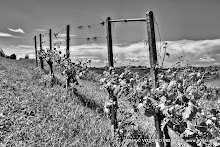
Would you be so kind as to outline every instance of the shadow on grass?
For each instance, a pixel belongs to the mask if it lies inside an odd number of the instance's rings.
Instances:
[[[128,136],[132,137],[130,139],[131,142],[127,143],[125,143],[127,139],[126,138],[124,135],[121,139],[120,137],[120,141],[123,145],[124,143],[127,144],[129,146],[136,146],[134,145],[135,143],[137,147],[152,147],[156,145],[153,143],[146,142],[146,139],[149,139],[149,135],[142,131],[142,130],[139,126],[137,130],[132,130],[130,135]],[[73,88],[69,91],[76,96],[77,96],[78,99],[83,105],[84,106],[100,114],[101,114],[101,116],[106,118],[107,120],[107,117],[104,112],[103,110],[103,106],[99,104],[94,100],[86,98],[86,95],[83,94],[77,91],[77,89]]]
[[[83,105],[88,108],[95,111],[100,114],[107,117],[104,112],[103,110],[103,106],[99,104],[94,100],[87,98],[86,95],[83,94],[77,91],[77,89],[73,88],[72,91],[78,98]]]

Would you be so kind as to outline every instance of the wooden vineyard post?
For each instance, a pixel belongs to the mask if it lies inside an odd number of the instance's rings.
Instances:
[[[37,54],[37,41],[36,37],[37,39],[36,35],[34,38],[35,46],[35,50],[36,62],[36,67],[38,67],[38,60],[37,57],[38,59]]]
[[[156,45],[154,27],[154,18],[153,13],[154,12],[150,11],[146,13],[146,19],[148,36],[149,52],[150,60],[151,72],[153,79],[153,84],[154,88],[158,87],[157,80],[158,69],[156,65],[157,63],[157,58]],[[163,118],[163,116],[162,114],[158,112],[154,118],[156,130],[157,140],[155,141],[156,143],[156,147],[163,147],[163,146],[167,147],[171,147],[171,139],[168,132],[168,126],[166,125],[164,126],[163,133],[160,125]],[[194,147],[198,147],[197,143],[195,142],[186,142],[190,145]],[[164,139],[168,141],[169,142],[164,142]],[[164,134],[164,138],[163,136]]]
[[[114,137],[116,133],[117,128],[118,130],[117,117],[117,108],[118,110],[117,98],[115,95],[114,97],[113,90],[108,90],[109,95],[109,99],[113,101],[113,104],[110,110],[111,116],[111,125],[112,133],[112,137]],[[113,55],[112,38],[111,21],[110,17],[109,16],[106,20],[107,39],[108,55],[108,60],[109,68],[114,66],[113,61]],[[110,69],[110,73],[112,72]]]
[[[67,25],[67,30],[66,35],[67,33],[66,38],[66,58],[69,58],[70,54],[69,50],[70,38],[70,27],[71,26]]]
[[[66,30],[67,30],[66,35],[66,59],[69,59],[70,54],[69,50],[70,38],[70,27],[68,24]],[[66,78],[66,88],[68,91],[68,87],[70,86],[70,80],[68,75]]]
[[[157,86],[157,79],[158,69],[156,68],[157,60],[156,43],[155,37],[154,24],[153,12],[151,11],[147,12],[146,15],[147,29],[148,37],[149,53],[150,61],[151,73],[153,80],[153,85],[155,89]]]
[[[43,51],[42,46],[42,35],[41,34],[39,35],[40,39],[40,53],[42,53],[42,49]],[[44,69],[44,66],[43,59],[44,58],[40,57],[40,63],[41,69]]]
[[[50,44],[49,47],[50,45],[50,50],[52,50],[52,29],[50,29],[49,32],[49,40]]]
[[[154,22],[154,18],[153,13],[154,12],[150,11],[146,13],[146,21],[147,25],[148,41],[149,49],[150,65],[151,75],[153,79],[153,88],[157,88],[157,77],[158,69],[156,68],[157,60],[156,43],[155,39]],[[162,147],[164,146],[163,139],[163,132],[162,134],[160,123],[161,125],[161,118],[159,113],[156,113],[156,117],[155,115],[154,117],[156,132],[156,147]]]
[[[107,40],[108,54],[108,61],[109,67],[113,67],[114,66],[113,63],[113,54],[112,39],[112,35],[111,24],[110,20],[111,20],[109,16],[106,20],[106,24],[107,36]]]
[[[109,100],[110,98],[113,102],[112,106],[110,110],[111,116],[111,123],[112,137],[115,137],[116,132],[118,128],[117,115],[118,104],[117,101],[117,97],[113,94],[113,90],[109,90],[108,93],[109,91]]]
[[[51,76],[54,76],[53,67],[53,62],[51,58],[46,62],[49,64],[50,68],[50,72]],[[51,52],[52,50],[52,31],[53,30],[49,29],[49,48]]]

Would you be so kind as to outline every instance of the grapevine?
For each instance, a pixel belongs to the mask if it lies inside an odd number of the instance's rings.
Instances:
[[[220,92],[220,87],[207,87],[204,83],[204,73],[194,71],[190,73],[191,68],[187,67],[181,69],[179,68],[172,68],[158,74],[158,88],[152,88],[152,81],[150,77],[142,77],[136,75],[138,74],[131,72],[127,67],[121,75],[116,74],[114,68],[110,67],[109,70],[104,72],[104,77],[100,80],[102,87],[106,89],[108,93],[119,99],[123,96],[131,103],[135,113],[139,108],[139,110],[144,109],[144,115],[148,117],[154,116],[158,113],[162,113],[164,118],[161,124],[162,132],[165,126],[167,126],[177,133],[182,138],[188,142],[191,140],[204,140],[202,141],[196,141],[197,146],[205,146],[209,145],[216,146],[220,144],[220,115],[219,110],[211,109],[204,109],[201,105],[201,100],[213,98],[218,99]],[[115,102],[109,96],[109,100],[105,104],[104,109],[107,114],[110,115],[111,109]]]
[[[88,70],[87,63],[89,63],[92,61],[88,61],[85,63],[84,63],[80,61],[76,63],[72,62],[71,59],[67,58],[65,58],[65,55],[61,56],[62,52],[57,50],[56,48],[52,49],[53,50],[47,49],[45,52],[44,50],[40,52],[39,53],[39,58],[45,60],[48,64],[50,67],[51,75],[54,76],[53,67],[53,65],[60,68],[61,70],[61,74],[66,77],[65,78],[67,83],[66,82],[66,87],[70,86],[69,85],[69,83],[72,83],[78,85],[78,78],[81,78],[85,77],[88,72]]]

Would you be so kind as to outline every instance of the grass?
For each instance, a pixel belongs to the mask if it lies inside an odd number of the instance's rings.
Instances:
[[[111,134],[109,125],[109,120],[101,114],[86,107],[82,103],[75,94],[66,93],[65,89],[58,85],[51,88],[46,87],[40,82],[42,77],[38,76],[44,74],[32,65],[24,64],[21,62],[15,61],[8,59],[0,58],[0,113],[0,146],[5,147],[18,146],[22,147],[27,146],[40,146],[38,147],[46,146],[50,147],[55,146],[109,146],[112,144],[116,144],[118,143],[110,138]]]
[[[56,81],[52,86],[48,86],[47,83],[50,85],[51,80],[47,70],[40,70],[35,67],[35,62],[27,62],[30,60],[19,60],[21,61],[12,60],[0,57],[0,136],[0,147],[40,147],[44,146],[49,147],[53,146],[56,147],[60,146],[65,147],[86,147],[97,147],[122,146],[123,144],[127,146],[153,146],[148,144],[135,143],[135,140],[123,140],[122,142],[116,139],[112,139],[111,134],[110,121],[103,112],[104,92],[99,93],[98,86],[95,86],[96,90],[89,88],[95,83],[91,83],[85,87],[87,81],[80,81],[82,85],[76,88],[70,88],[67,92],[63,86],[63,79],[56,75]],[[132,129],[132,136],[138,138],[147,138],[148,132],[144,132],[139,128]]]
[[[111,139],[111,133],[110,122],[106,115],[103,112],[103,105],[107,98],[107,93],[99,88],[100,85],[96,82],[101,77],[96,72],[92,71],[87,79],[79,81],[79,86],[72,87],[67,92],[64,86],[65,81],[57,72],[55,80],[50,77],[48,70],[40,70],[35,67],[35,62],[30,60],[12,60],[0,57],[0,140],[0,146],[5,147],[40,147],[44,146],[49,147],[82,147],[90,147],[131,146],[129,147],[138,146],[154,146],[154,143],[153,143],[135,142],[135,140],[129,140],[125,139],[121,141],[116,139]],[[134,128],[130,128],[131,132],[130,137],[137,138],[147,139],[154,138],[155,132],[153,121],[153,117],[149,118],[141,114],[132,112],[127,103],[126,105],[122,98],[119,102],[119,108],[118,119],[122,121],[124,113],[133,113],[132,116],[129,120],[135,124]],[[172,139],[172,147],[176,147],[180,145],[186,147],[188,145],[182,141],[171,130],[170,132]]]

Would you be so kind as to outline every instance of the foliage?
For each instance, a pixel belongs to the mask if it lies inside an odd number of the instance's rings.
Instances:
[[[3,50],[0,48],[0,56],[5,57],[6,56]]]
[[[15,54],[11,54],[9,58],[12,59],[16,60],[16,55]]]
[[[38,84],[41,79],[36,74],[44,75],[43,71],[35,68],[35,63],[33,62],[21,60],[17,62],[0,57],[0,101],[0,147],[7,147],[45,146],[77,146],[81,147],[90,146],[110,146],[110,144],[115,146],[119,143],[110,138],[110,128],[108,124],[108,120],[104,117],[100,117],[100,115],[83,106],[74,94],[66,94],[66,90],[61,87],[57,86],[50,88]]]
[[[154,116],[158,113],[162,113],[164,117],[162,121],[161,126],[162,132],[165,126],[168,126],[180,135],[183,139],[188,140],[200,140],[202,139],[206,141],[196,143],[199,146],[206,145],[210,144],[215,146],[219,144],[220,138],[220,114],[217,108],[206,110],[200,105],[201,101],[205,99],[213,99],[218,100],[220,92],[220,87],[208,87],[204,85],[203,78],[205,73],[191,71],[189,72],[190,68],[186,67],[181,69],[179,68],[173,68],[169,69],[165,72],[158,74],[158,87],[153,89],[152,79],[149,77],[141,77],[136,74],[138,73],[132,73],[127,67],[121,75],[114,74],[114,68],[110,67],[109,70],[104,72],[104,77],[100,81],[105,89],[107,89],[109,94],[113,95],[119,99],[122,97],[126,97],[133,107],[134,111],[144,109],[143,114],[149,117]],[[106,103],[104,107],[105,112],[109,114],[114,103],[110,98]],[[109,91],[113,91],[112,93]]]
[[[29,57],[27,53],[24,58],[27,59],[29,59]]]
[[[53,73],[53,69],[52,65],[54,64],[54,66],[59,67],[60,71],[61,69],[62,76],[63,74],[68,82],[72,82],[73,83],[78,84],[77,78],[84,78],[88,72],[87,65],[87,64],[91,62],[92,61],[88,61],[84,63],[82,61],[78,61],[77,63],[72,62],[71,59],[67,58],[66,59],[64,54],[64,56],[60,55],[63,53],[60,51],[59,51],[55,48],[51,50],[49,49],[46,50],[48,51],[43,51],[39,52],[39,57],[40,59],[44,59],[50,66],[52,75]]]

